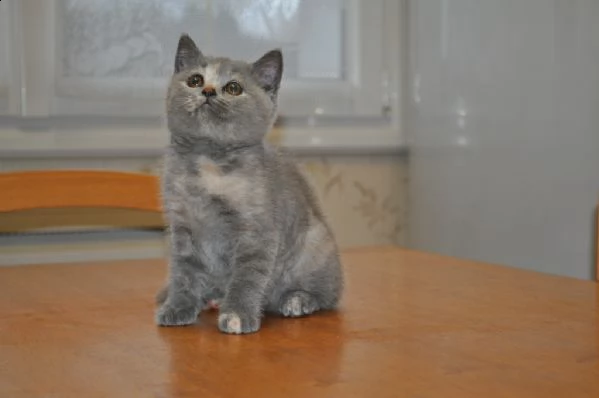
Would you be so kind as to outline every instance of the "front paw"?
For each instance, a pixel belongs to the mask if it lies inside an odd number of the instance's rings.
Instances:
[[[221,332],[229,334],[246,334],[255,332],[260,329],[260,316],[251,316],[240,313],[232,312],[221,312],[218,319],[218,327]]]
[[[196,322],[199,312],[198,308],[191,306],[184,306],[178,307],[168,303],[166,303],[160,307],[156,313],[155,319],[157,324],[161,326],[180,326],[192,324]]]

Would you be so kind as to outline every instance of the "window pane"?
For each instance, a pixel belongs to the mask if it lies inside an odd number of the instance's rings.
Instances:
[[[250,60],[275,47],[282,48],[285,56],[285,78],[290,79],[323,78],[338,79],[343,77],[342,63],[344,2],[336,0],[222,0],[214,3],[218,5],[214,11],[214,51],[229,56]]]
[[[380,96],[376,87],[380,83],[381,57],[376,51],[364,51],[367,43],[381,43],[381,1],[303,0],[55,0],[58,5],[56,17],[56,88],[52,109],[57,113],[139,114],[162,114],[167,78],[172,72],[177,40],[182,31],[190,34],[204,53],[252,61],[274,48],[282,48],[285,60],[285,70],[279,110],[282,114],[298,116],[313,115],[380,114]]]
[[[340,0],[156,0],[62,0],[60,10],[62,21],[59,29],[62,36],[60,40],[63,52],[61,69],[63,77],[81,77],[108,78],[113,77],[158,78],[171,74],[176,40],[181,32],[188,32],[205,53],[250,60],[275,47],[283,48],[286,59],[286,79],[317,78],[339,79],[343,77],[342,63],[344,5]]]
[[[118,78],[122,77],[151,78],[163,77],[171,73],[173,64],[176,41],[180,33],[185,31],[195,37],[206,37],[202,27],[209,24],[207,1],[197,0],[102,0],[61,0],[61,8],[62,20],[59,28],[62,34],[60,42],[63,51],[62,64],[62,77]]]

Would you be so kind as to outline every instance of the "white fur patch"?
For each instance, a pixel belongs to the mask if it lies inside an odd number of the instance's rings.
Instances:
[[[236,204],[243,204],[245,196],[250,192],[250,185],[248,179],[241,176],[231,174],[227,175],[223,174],[221,170],[209,159],[201,156],[198,166],[200,170],[200,175],[202,186],[211,194],[221,196]]]
[[[219,324],[223,324],[226,322],[227,329],[224,331],[228,333],[242,334],[241,321],[240,317],[236,314],[232,313],[227,314],[221,314],[219,317]]]
[[[217,87],[219,87],[219,83],[218,72],[219,64],[215,64],[213,65],[211,64],[206,66],[204,70],[204,84],[208,86]]]
[[[298,316],[302,314],[302,302],[300,298],[301,297],[292,297],[288,304],[288,309],[291,315],[293,315]]]
[[[210,300],[207,305],[208,305],[208,308],[212,310],[216,310],[218,309],[220,305],[220,301],[215,299],[211,300]]]

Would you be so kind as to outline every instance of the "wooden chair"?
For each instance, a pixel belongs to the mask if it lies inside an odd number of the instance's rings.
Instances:
[[[134,209],[155,212],[161,212],[158,177],[135,173],[111,171],[68,170],[58,171],[25,171],[0,173],[0,213],[26,210],[50,208],[74,208],[78,207]]]

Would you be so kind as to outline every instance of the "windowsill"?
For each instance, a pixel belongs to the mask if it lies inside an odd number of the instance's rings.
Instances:
[[[123,129],[115,128],[93,128],[86,129],[67,129],[63,131],[26,131],[10,128],[0,129],[0,159],[51,158],[108,157],[151,157],[160,156],[168,140],[165,128],[129,127]],[[274,129],[271,135],[272,141],[298,154],[404,154],[406,149],[399,131],[389,128],[384,128],[378,127],[326,127],[308,128],[290,127]]]

